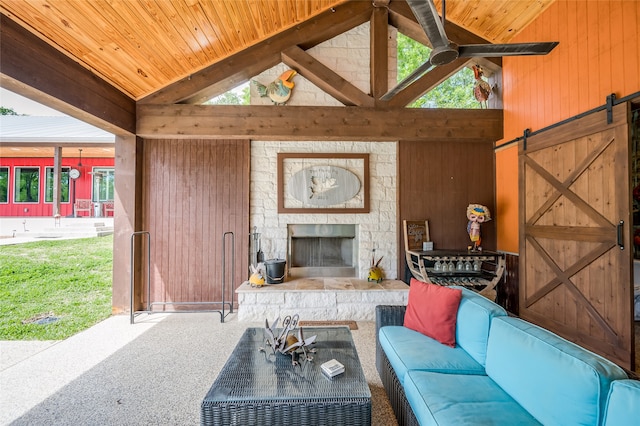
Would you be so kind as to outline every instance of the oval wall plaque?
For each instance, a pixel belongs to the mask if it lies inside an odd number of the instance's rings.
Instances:
[[[360,190],[361,184],[357,175],[346,169],[334,166],[327,165],[325,166],[313,166],[300,170],[291,177],[288,183],[290,195],[307,205],[318,206],[329,206],[343,203],[353,198]]]

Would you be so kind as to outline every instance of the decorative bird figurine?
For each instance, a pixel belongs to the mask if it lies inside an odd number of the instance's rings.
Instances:
[[[384,279],[384,274],[380,266],[383,256],[376,262],[375,259],[375,250],[374,248],[372,258],[371,267],[370,267],[367,281],[371,282],[372,281],[379,283]]]
[[[473,92],[474,90],[474,95],[482,107],[484,102],[484,107],[488,108],[487,101],[491,93],[491,88],[488,82],[483,79],[484,72],[480,66],[474,64],[473,69],[476,82],[475,81]]]
[[[290,69],[281,74],[277,79],[266,86],[257,81],[253,80],[251,81],[256,87],[261,97],[269,97],[275,105],[285,105],[291,96],[294,85],[292,79],[298,73],[294,70]]]

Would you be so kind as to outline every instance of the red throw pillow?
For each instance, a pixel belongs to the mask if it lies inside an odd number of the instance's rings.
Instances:
[[[462,294],[462,290],[422,282],[412,277],[410,284],[408,303],[404,319],[404,326],[421,333],[451,347],[455,347],[456,321],[458,309]]]

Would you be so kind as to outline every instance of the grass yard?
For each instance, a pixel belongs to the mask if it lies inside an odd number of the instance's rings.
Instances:
[[[106,237],[38,242],[0,246],[0,340],[62,340],[111,316],[113,236]],[[52,317],[58,320],[47,323]]]

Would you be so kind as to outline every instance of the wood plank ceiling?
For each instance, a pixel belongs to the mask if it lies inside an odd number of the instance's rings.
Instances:
[[[133,99],[139,100],[220,61],[348,1],[344,0],[103,0],[0,0],[0,12],[60,51]],[[555,0],[447,0],[447,20],[493,43],[507,42],[550,5]],[[375,6],[387,6],[390,0],[373,0]],[[434,0],[440,11],[441,0]]]

